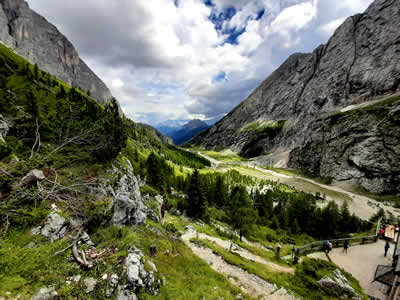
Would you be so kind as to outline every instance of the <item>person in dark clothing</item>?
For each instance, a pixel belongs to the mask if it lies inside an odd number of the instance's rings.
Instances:
[[[343,248],[343,252],[347,254],[347,251],[349,247],[349,242],[350,241],[346,240],[344,242]]]
[[[166,205],[167,204],[163,203],[161,209],[161,215],[163,219],[165,216],[166,209]]]
[[[384,254],[385,258],[387,255],[387,253],[390,247],[390,245],[388,241],[387,240],[384,248],[385,253]]]

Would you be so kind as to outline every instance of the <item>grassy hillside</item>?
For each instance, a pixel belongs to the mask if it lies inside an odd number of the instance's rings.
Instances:
[[[0,109],[2,120],[11,128],[0,145],[0,297],[28,299],[42,286],[54,286],[62,299],[105,299],[109,285],[108,281],[100,279],[105,275],[118,274],[123,285],[127,273],[123,266],[129,252],[134,248],[142,249],[145,261],[153,260],[158,269],[155,280],[165,281],[158,295],[149,295],[142,289],[135,291],[139,299],[236,299],[241,293],[244,299],[252,299],[231,281],[195,255],[180,238],[188,224],[228,239],[236,237],[220,231],[216,225],[231,227],[248,239],[265,247],[281,242],[286,255],[294,245],[303,244],[321,236],[347,234],[345,222],[351,222],[359,232],[369,225],[348,214],[345,207],[340,212],[337,206],[330,206],[328,211],[317,208],[318,197],[297,191],[289,186],[253,176],[246,176],[234,170],[222,172],[207,168],[211,164],[207,159],[168,144],[157,132],[121,116],[116,100],[102,107],[83,91],[69,86],[30,64],[0,44]],[[114,198],[122,177],[135,175],[140,183],[140,190],[147,207],[158,213],[156,196],[162,195],[168,211],[181,216],[168,218],[165,224],[148,219],[144,225],[115,227],[110,224],[114,209]],[[79,267],[75,261],[70,261],[75,235],[79,235],[83,229],[88,233],[101,253],[99,263],[93,268]],[[54,203],[59,208],[59,213],[73,229],[63,238],[52,243],[44,237],[30,234],[32,228],[45,223]],[[216,252],[264,278],[275,282],[273,277],[265,277],[266,271],[249,261],[235,260],[224,250],[214,248]],[[292,292],[306,296],[309,289],[325,297],[322,291],[315,291],[317,281],[324,273],[315,271],[309,277],[306,285]],[[22,178],[33,169],[42,170],[47,178],[34,184],[23,184]],[[287,264],[253,246],[237,241],[243,247],[276,263]],[[316,231],[317,224],[306,219],[311,215],[325,220],[331,226],[321,233]],[[86,294],[83,280],[90,277],[98,279],[96,288],[91,294]],[[150,254],[150,245],[156,245],[158,254],[152,258]],[[78,282],[67,282],[69,277],[79,275],[83,278]],[[303,264],[298,268],[315,268],[315,264]],[[279,275],[278,280],[292,280]],[[329,270],[334,267],[324,265],[323,269]],[[293,288],[288,283],[278,285]],[[115,291],[110,298],[117,297]],[[334,224],[341,224],[337,230]]]

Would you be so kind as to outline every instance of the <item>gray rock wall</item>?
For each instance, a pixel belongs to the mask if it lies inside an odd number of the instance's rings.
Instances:
[[[400,96],[393,101],[387,101],[364,108],[344,113],[334,114],[328,117],[319,119],[309,124],[311,134],[304,144],[294,149],[290,154],[289,167],[307,170],[309,175],[330,178],[338,181],[350,183],[363,187],[367,190],[376,193],[400,193]]]
[[[363,13],[349,18],[339,27],[326,45],[321,45],[310,54],[293,54],[273,73],[243,102],[224,118],[207,131],[199,135],[192,142],[205,148],[214,149],[230,148],[243,154],[249,157],[261,155],[266,155],[272,164],[276,163],[281,153],[290,152],[306,143],[317,125],[311,126],[319,118],[330,115],[346,107],[389,96],[400,92],[400,36],[398,28],[400,28],[400,1],[392,0],[377,0]],[[280,134],[272,138],[264,137],[257,132],[246,132],[240,131],[247,125],[258,120],[267,121],[286,120],[285,126]],[[312,165],[301,165],[306,169],[313,169]],[[287,158],[285,162],[280,161],[280,166],[287,165]],[[257,151],[248,151],[253,147]],[[351,136],[353,132],[346,131]],[[350,171],[344,167],[343,171]],[[359,151],[365,148],[360,146]]]
[[[104,103],[111,99],[111,93],[104,83],[98,78],[79,56],[75,48],[68,40],[55,26],[51,24],[44,18],[29,8],[28,4],[23,0],[0,0],[0,41],[33,64],[37,63],[40,68],[61,80],[73,86],[82,88],[85,92],[89,90],[93,98],[102,103]]]

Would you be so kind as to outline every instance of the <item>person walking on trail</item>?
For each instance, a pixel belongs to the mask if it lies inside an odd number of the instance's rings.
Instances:
[[[388,241],[387,240],[384,248],[385,253],[384,251],[384,255],[386,258],[387,254],[387,253],[390,247],[390,245]]]
[[[326,241],[324,248],[325,248],[325,252],[328,253],[332,250],[333,246],[333,245],[330,241]]]
[[[165,201],[162,205],[161,209],[161,213],[162,219],[164,219],[166,211],[166,206]]]
[[[280,256],[280,253],[282,246],[278,243],[276,246],[276,255],[279,259]]]
[[[347,254],[347,251],[349,247],[349,241],[347,240],[345,240],[343,246],[343,252]]]

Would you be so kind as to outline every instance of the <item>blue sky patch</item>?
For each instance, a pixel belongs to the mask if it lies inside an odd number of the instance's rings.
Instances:
[[[262,18],[265,13],[265,9],[263,7],[263,9],[259,11],[257,15],[256,20],[260,20]]]
[[[226,81],[227,80],[226,75],[227,74],[223,71],[222,71],[214,78],[213,82],[215,83],[223,81]]]
[[[219,31],[221,30],[224,22],[227,21],[231,20],[232,18],[236,13],[236,9],[233,7],[227,7],[229,8],[225,8],[222,12],[217,12],[214,8],[212,11],[210,17],[209,15],[209,20],[213,23],[216,30]]]
[[[204,0],[204,4],[207,6],[212,7],[216,6],[215,5],[211,0]]]
[[[236,26],[235,28],[227,30],[226,29],[223,33],[228,35],[228,36],[227,40],[226,38],[223,44],[230,43],[228,44],[237,45],[239,44],[238,40],[239,36],[246,32],[246,28],[237,29]]]
[[[162,84],[157,84],[149,82],[144,82],[139,85],[139,88],[143,89],[147,91],[151,91],[152,93],[159,94],[170,94],[174,93],[179,89],[178,87],[174,85]]]

